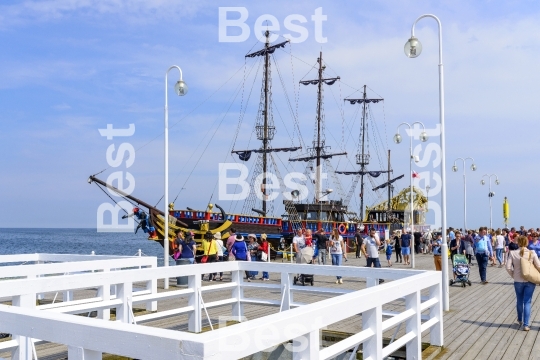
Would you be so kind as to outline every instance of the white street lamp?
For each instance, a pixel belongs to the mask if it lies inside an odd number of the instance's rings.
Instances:
[[[440,20],[434,15],[430,14],[424,14],[417,19],[413,24],[411,30],[411,37],[407,42],[404,49],[406,56],[413,58],[419,56],[422,50],[422,46],[420,42],[414,35],[415,26],[418,21],[427,17],[433,18],[438,23],[439,51],[439,108],[440,126],[441,166],[441,210],[442,238],[443,242],[441,247],[442,255],[442,268],[443,306],[445,311],[449,311],[449,292],[448,269],[448,247],[446,235],[446,178],[445,155],[444,98],[444,90],[442,52],[442,28]]]
[[[463,231],[466,232],[467,230],[467,215],[466,196],[466,165],[465,167],[466,160],[471,160],[473,164],[469,167],[472,171],[476,171],[477,167],[474,163],[474,159],[470,157],[464,158],[458,157],[454,162],[452,169],[453,172],[457,172],[459,170],[456,164],[457,159],[458,160],[462,160],[463,164],[463,170],[464,192],[464,227]]]
[[[168,191],[168,97],[167,93],[168,73],[174,68],[178,69],[180,76],[174,88],[177,95],[182,96],[186,95],[188,91],[188,88],[186,84],[182,79],[182,71],[179,66],[173,65],[167,71],[165,77],[165,101],[164,132],[165,140],[164,144],[165,160],[164,171],[165,175],[164,186],[164,238],[163,246],[164,250],[164,266],[168,268],[169,262],[169,214]],[[167,276],[164,280],[164,289],[169,289],[169,280]]]
[[[402,138],[399,132],[400,126],[405,125],[409,127],[410,133],[410,175],[409,173],[410,181],[410,207],[411,217],[410,221],[411,235],[412,239],[411,240],[412,247],[411,252],[411,266],[414,270],[415,267],[414,240],[414,218],[413,195],[413,183],[412,168],[412,164],[415,159],[413,154],[412,143],[413,136],[412,129],[412,125],[418,124],[422,126],[423,130],[418,138],[423,142],[428,141],[428,136],[425,131],[425,127],[423,123],[419,122],[414,122],[411,126],[411,124],[404,122],[398,125],[396,133],[393,138],[395,143],[398,144],[402,142]]]
[[[488,192],[490,211],[490,231],[493,229],[492,224],[492,198],[495,194],[491,189],[491,178],[494,177],[496,178],[495,183],[497,185],[501,184],[500,183],[496,174],[492,174],[490,175],[486,174],[482,176],[482,178],[487,177],[488,177],[489,181],[489,194]],[[486,181],[482,179],[481,181],[481,185],[485,185]]]

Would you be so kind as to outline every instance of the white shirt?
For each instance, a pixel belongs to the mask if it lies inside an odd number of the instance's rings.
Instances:
[[[306,247],[305,240],[303,236],[295,236],[293,239],[293,244],[296,244],[299,251]]]
[[[369,236],[368,236],[364,239],[364,243],[366,247],[367,257],[370,258],[378,258],[379,256],[377,243],[376,239]]]
[[[505,244],[505,240],[504,236],[500,235],[497,235],[496,238],[496,249],[503,249]]]
[[[343,253],[342,248],[343,238],[340,234],[338,238],[339,239],[334,239],[334,237],[332,235],[329,240],[330,242],[330,253],[333,254],[341,254]]]
[[[216,240],[217,246],[217,256],[223,256],[223,241],[221,240]]]

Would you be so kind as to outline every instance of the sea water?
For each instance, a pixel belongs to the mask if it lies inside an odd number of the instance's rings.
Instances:
[[[96,229],[63,229],[41,228],[2,228],[0,232],[0,255],[40,253],[63,254],[78,254],[89,255],[93,251],[98,255],[111,255],[132,256],[137,255],[140,248],[143,256],[154,256],[158,258],[158,266],[163,266],[163,248],[158,242],[147,240],[147,235],[140,231],[136,234],[130,233],[97,232]],[[173,266],[174,262],[170,257],[169,264]]]

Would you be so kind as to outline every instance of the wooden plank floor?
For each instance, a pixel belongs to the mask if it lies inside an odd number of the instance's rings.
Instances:
[[[530,359],[540,359],[540,311],[536,301],[540,293],[540,288],[534,293],[531,320],[531,332],[517,331],[516,324],[515,298],[512,280],[503,268],[488,267],[488,284],[482,286],[479,281],[478,266],[472,266],[471,273],[472,286],[464,288],[455,285],[450,287],[450,311],[444,314],[444,350],[436,359],[487,359],[492,360],[505,358]],[[145,326],[157,327],[180,331],[187,331],[187,315],[180,315],[145,323]],[[324,287],[341,287],[349,289],[365,289],[365,282],[360,280],[344,278],[344,284],[337,285],[334,277],[317,276],[315,286]],[[39,359],[67,359],[66,347],[52,344],[43,344],[36,347]],[[355,333],[362,328],[361,317],[357,316],[334,324],[327,329]],[[245,307],[245,316],[250,320],[276,313],[280,310],[275,307],[249,305]],[[251,297],[280,300],[280,291],[262,291],[258,289],[245,289],[245,296]],[[209,309],[209,316],[213,324],[217,324],[222,316],[230,316],[230,306]],[[327,295],[310,295],[297,292],[294,296],[295,302],[310,303],[329,298]],[[417,269],[434,269],[433,257],[429,255],[417,255],[416,260]],[[187,299],[182,298],[173,300],[161,301],[158,306],[160,311],[187,305]],[[226,298],[230,292],[204,294],[204,301],[208,302]],[[355,259],[353,254],[349,254],[349,261],[343,264],[349,266],[365,266],[365,259]],[[383,310],[404,310],[403,302],[397,301],[385,306]],[[278,274],[270,274],[270,284],[280,284]],[[91,296],[91,292],[76,294],[76,298]],[[383,335],[390,338],[396,329],[390,329]],[[230,274],[224,273],[224,282],[230,281]],[[208,325],[208,320],[203,313],[203,326]],[[429,337],[426,333],[422,341],[429,342]],[[403,264],[395,264],[394,268],[404,268]],[[9,358],[9,354],[3,353],[0,357]],[[205,281],[203,287],[214,283]],[[400,329],[398,335],[404,334],[404,329]]]

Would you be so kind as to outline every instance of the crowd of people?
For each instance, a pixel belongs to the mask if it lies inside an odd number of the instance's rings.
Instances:
[[[447,230],[447,240],[450,262],[459,254],[465,256],[470,267],[475,259],[478,266],[481,284],[488,285],[487,272],[488,266],[505,268],[514,281],[518,327],[526,331],[530,330],[531,301],[536,285],[540,283],[540,228],[527,230],[522,225],[518,231],[514,228],[492,229],[485,227],[464,230],[451,228]],[[388,267],[393,266],[392,255],[396,254],[395,263],[410,265],[411,252],[433,256],[435,270],[442,271],[442,245],[443,241],[441,232],[425,231],[395,230],[387,240],[381,240],[375,229],[371,229],[367,235],[358,230],[353,241],[356,258],[360,258],[364,255],[368,267],[381,268],[379,257],[380,252],[385,253]],[[250,234],[245,238],[231,227],[230,235],[224,243],[219,232],[214,234],[207,232],[201,246],[202,254],[199,262],[211,263],[224,260],[249,261],[267,261],[270,253],[266,234],[261,234],[259,238],[254,234]],[[324,230],[320,229],[314,233],[308,229],[298,229],[292,241],[292,247],[297,263],[327,264],[327,259],[331,259],[331,265],[340,266],[347,258],[347,244],[337,228],[327,235]],[[186,259],[192,264],[196,262],[197,245],[193,238],[194,233],[178,231],[174,244],[175,250],[174,259]],[[538,272],[538,281],[532,282],[524,279],[522,269],[522,259],[527,259]],[[208,274],[208,281],[222,281],[223,273]],[[258,271],[246,271],[246,280],[251,281],[257,279]],[[259,280],[269,281],[269,273],[263,272]],[[337,275],[336,284],[343,284],[343,278]],[[282,250],[285,254],[286,249],[282,240]]]

